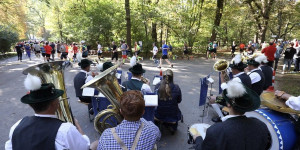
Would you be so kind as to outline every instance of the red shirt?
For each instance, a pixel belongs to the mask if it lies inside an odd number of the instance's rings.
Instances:
[[[268,61],[274,61],[275,58],[274,57],[276,51],[276,47],[274,46],[275,44],[272,45],[267,47],[262,50],[262,54],[263,52],[267,58]]]
[[[74,46],[73,49],[75,55],[78,51],[78,47]]]
[[[242,43],[241,45],[240,43],[240,49],[244,49],[245,47],[246,46]]]
[[[44,47],[46,54],[51,54],[52,48],[51,46],[47,45],[44,46]]]

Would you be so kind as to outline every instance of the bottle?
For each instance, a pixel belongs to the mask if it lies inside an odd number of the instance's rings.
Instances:
[[[162,70],[160,70],[160,76],[162,76]]]

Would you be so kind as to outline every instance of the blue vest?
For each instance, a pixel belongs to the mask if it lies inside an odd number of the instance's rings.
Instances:
[[[263,88],[265,83],[265,79],[264,75],[261,70],[258,69],[258,70],[253,71],[257,73],[261,76],[261,80],[260,81],[253,84],[252,85],[252,90],[254,91],[260,96],[263,91]],[[252,71],[250,74],[253,73]]]
[[[79,72],[74,78],[74,85],[76,96],[77,97],[81,97],[82,95],[83,89],[80,88],[85,84],[86,77],[86,73],[82,72]]]
[[[141,81],[133,79],[131,79],[131,80],[123,82],[122,86],[126,87],[125,88],[124,91],[135,90],[141,91],[141,89],[144,83]]]
[[[32,117],[27,117],[23,118],[19,124],[15,129],[12,136],[12,149],[15,150],[55,150],[55,141],[58,130],[62,123],[62,121],[56,118],[42,117],[30,116]]]
[[[241,82],[246,86],[251,89],[252,88],[251,79],[246,73],[244,73],[236,77],[240,78]]]
[[[273,71],[271,67],[266,65],[264,65],[260,67],[262,71],[263,75],[264,73],[265,79],[265,81],[264,88],[262,89],[266,90],[269,86],[273,86],[272,85]]]

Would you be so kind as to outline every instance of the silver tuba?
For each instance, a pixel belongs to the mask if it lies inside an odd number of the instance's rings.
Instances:
[[[108,106],[108,108],[102,111],[97,114],[94,120],[94,126],[97,132],[102,133],[105,129],[117,126],[123,119],[122,115],[120,113],[120,102],[121,96],[123,92],[120,86],[116,77],[116,70],[120,64],[121,63],[118,64],[113,66],[103,72],[84,85],[83,84],[82,88],[89,87],[95,88],[98,90],[110,101],[111,105]]]
[[[27,75],[29,73],[32,75],[38,76],[41,79],[42,83],[53,83],[55,87],[55,88],[59,89],[64,90],[64,94],[60,97],[59,98],[59,107],[56,113],[59,119],[65,122],[70,122],[74,125],[74,119],[67,96],[65,87],[64,76],[64,69],[69,66],[71,65],[71,63],[67,61],[66,62],[62,61],[55,61],[57,62],[52,62],[40,64],[33,66],[28,68],[23,71],[23,74]]]

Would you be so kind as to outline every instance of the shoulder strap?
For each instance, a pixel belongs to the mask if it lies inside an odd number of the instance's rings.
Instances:
[[[123,150],[128,150],[128,149],[124,143],[117,134],[115,130],[115,128],[111,128],[111,133],[112,131],[113,136],[117,142]]]
[[[142,130],[144,126],[144,123],[142,122],[136,134],[136,136],[134,140],[133,144],[131,148],[131,150],[135,150],[138,143],[139,139],[141,135]]]

